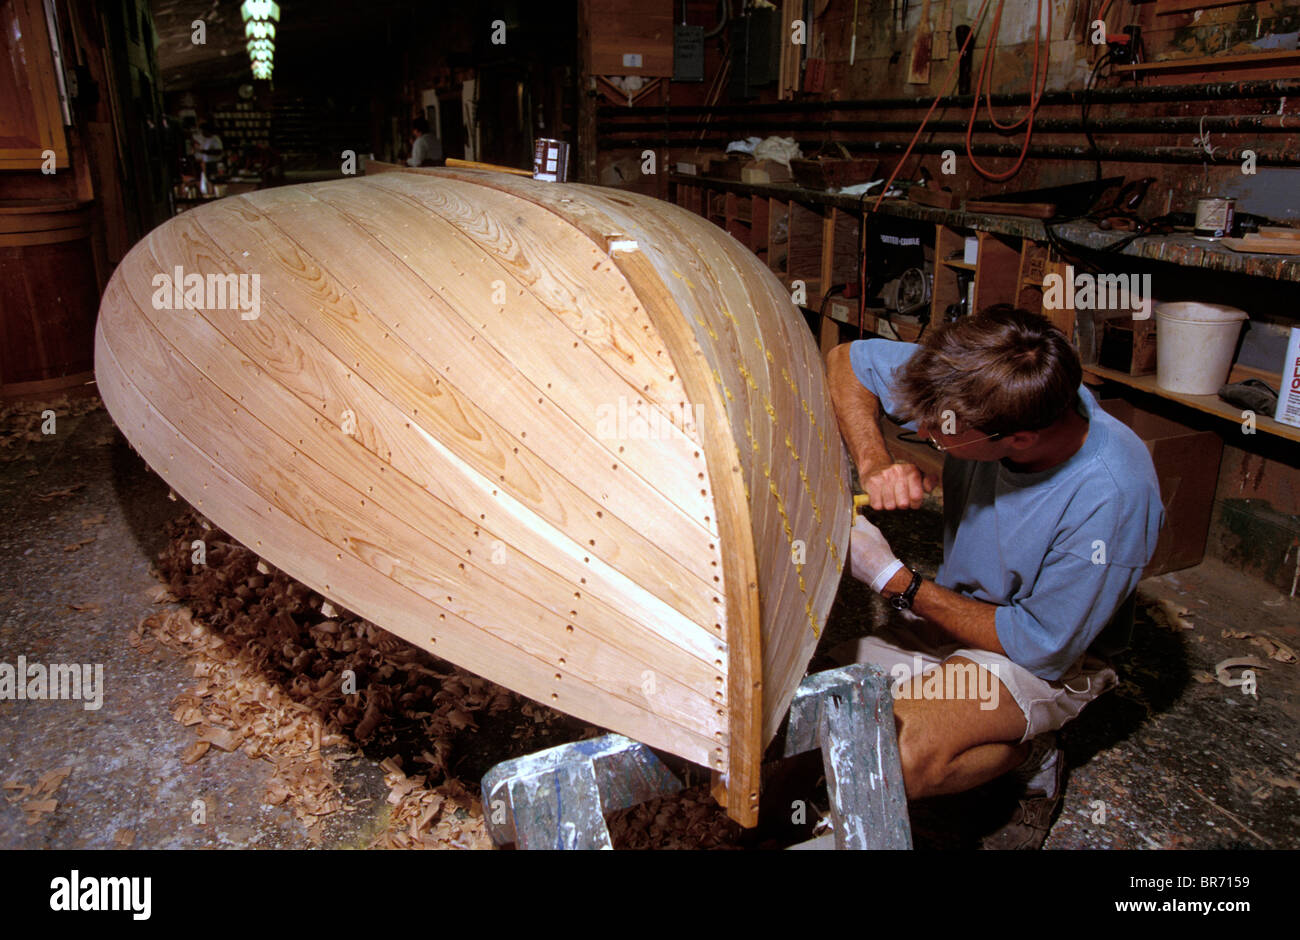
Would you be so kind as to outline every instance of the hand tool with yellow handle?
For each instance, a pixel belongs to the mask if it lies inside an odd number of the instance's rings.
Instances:
[[[453,158],[447,158],[445,162],[447,167],[458,168],[479,169],[506,173],[521,176],[532,177],[533,171],[505,166]]]
[[[854,494],[853,499],[853,509],[855,513],[869,506],[870,499],[869,495],[864,493],[865,494]]]

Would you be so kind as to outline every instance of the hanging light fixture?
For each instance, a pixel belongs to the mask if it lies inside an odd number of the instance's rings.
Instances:
[[[276,25],[281,17],[279,4],[270,0],[244,0],[241,6],[241,16],[245,25],[246,47],[251,61],[253,76],[258,79],[270,79],[272,74]]]

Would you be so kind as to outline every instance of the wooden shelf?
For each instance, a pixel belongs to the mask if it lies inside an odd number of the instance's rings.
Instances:
[[[1209,242],[1186,235],[1147,235],[1122,245],[1117,254],[1189,267],[1300,283],[1300,257],[1238,253],[1216,242]],[[698,212],[707,192],[730,191],[771,199],[774,204],[795,201],[838,208],[857,217],[864,211],[860,197],[806,190],[787,184],[754,184],[706,177],[672,174],[669,181],[677,188],[677,201]],[[885,199],[877,214],[931,223],[956,229],[983,231],[1042,242],[1049,240],[1041,220],[926,207],[903,199]],[[1074,221],[1052,227],[1059,235],[1094,250],[1108,249],[1129,236],[1125,233],[1100,230],[1094,222]]]
[[[767,264],[787,288],[796,280],[804,282],[808,308],[819,309],[825,289],[856,280],[858,266],[860,201],[786,186],[750,184],[675,175],[677,202],[723,226]],[[928,259],[934,259],[930,322],[942,323],[949,305],[962,300],[961,286],[973,287],[973,308],[978,310],[996,303],[1010,303],[1042,313],[1083,348],[1091,348],[1091,320],[1076,321],[1074,309],[1043,309],[1044,278],[1050,274],[1064,275],[1066,265],[1054,256],[1041,222],[933,209],[899,200],[887,201],[880,214],[935,224],[935,240],[925,247]],[[1222,247],[1187,237],[1169,236],[1138,240],[1120,253],[1175,264],[1300,282],[1300,261],[1266,257],[1265,263],[1249,263]],[[1112,381],[1240,425],[1242,411],[1213,396],[1192,396],[1160,390],[1154,376],[1134,376],[1096,365],[1084,365],[1085,379],[1092,382]],[[891,322],[868,308],[861,327],[876,333],[914,342],[923,330],[915,320],[898,316]],[[1102,250],[1118,236],[1069,222],[1060,227],[1073,240]],[[1300,441],[1300,429],[1277,423],[1271,415],[1259,414],[1256,430],[1292,441]],[[823,352],[839,341],[839,322],[825,317],[818,330]],[[1257,376],[1277,388],[1280,376],[1234,365],[1231,382]],[[979,259],[974,265],[957,259],[971,230],[979,240]]]
[[[1208,68],[1223,70],[1246,66],[1257,67],[1264,65],[1285,65],[1300,66],[1300,50],[1281,50],[1231,55],[1224,55],[1178,58],[1118,66],[1113,70],[1117,73],[1135,73]]]
[[[886,318],[868,308],[864,315],[863,324],[864,328],[885,338],[896,338],[905,342],[916,342],[923,331],[918,321],[898,315],[893,318]]]
[[[1189,395],[1171,392],[1161,388],[1157,384],[1155,375],[1134,376],[1094,364],[1085,364],[1081,367],[1085,373],[1134,388],[1147,393],[1178,402],[1184,405],[1240,425],[1242,409],[1224,402],[1215,395]],[[1293,441],[1300,442],[1300,429],[1276,422],[1271,416],[1257,414],[1256,423],[1258,432],[1269,433]]]

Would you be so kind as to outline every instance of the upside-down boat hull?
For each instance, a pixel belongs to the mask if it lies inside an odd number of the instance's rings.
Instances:
[[[473,171],[423,170],[264,191],[221,200],[167,221],[132,249],[106,287],[96,334],[96,376],[106,407],[133,445],[177,493],[263,558],[354,612],[436,654],[543,703],[714,769],[729,813],[746,825],[756,820],[760,757],[786,710],[832,604],[846,550],[851,512],[846,464],[816,346],[779,281],[730,235],[674,205],[618,191]]]

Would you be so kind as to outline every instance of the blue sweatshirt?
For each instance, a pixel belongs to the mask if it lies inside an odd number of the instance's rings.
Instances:
[[[948,453],[944,465],[944,560],[934,581],[941,586],[998,607],[995,617],[998,638],[1010,659],[1041,678],[1056,681],[1088,650],[1106,656],[1126,648],[1131,634],[1134,591],[1154,552],[1163,516],[1159,485],[1147,448],[1132,430],[1102,409],[1088,388],[1079,386],[1079,410],[1090,422],[1085,444],[1065,462],[1042,472],[1017,472],[1001,462],[965,460]],[[886,414],[896,413],[893,374],[919,348],[914,344],[875,339],[852,343],[850,359],[858,380],[879,399]]]

